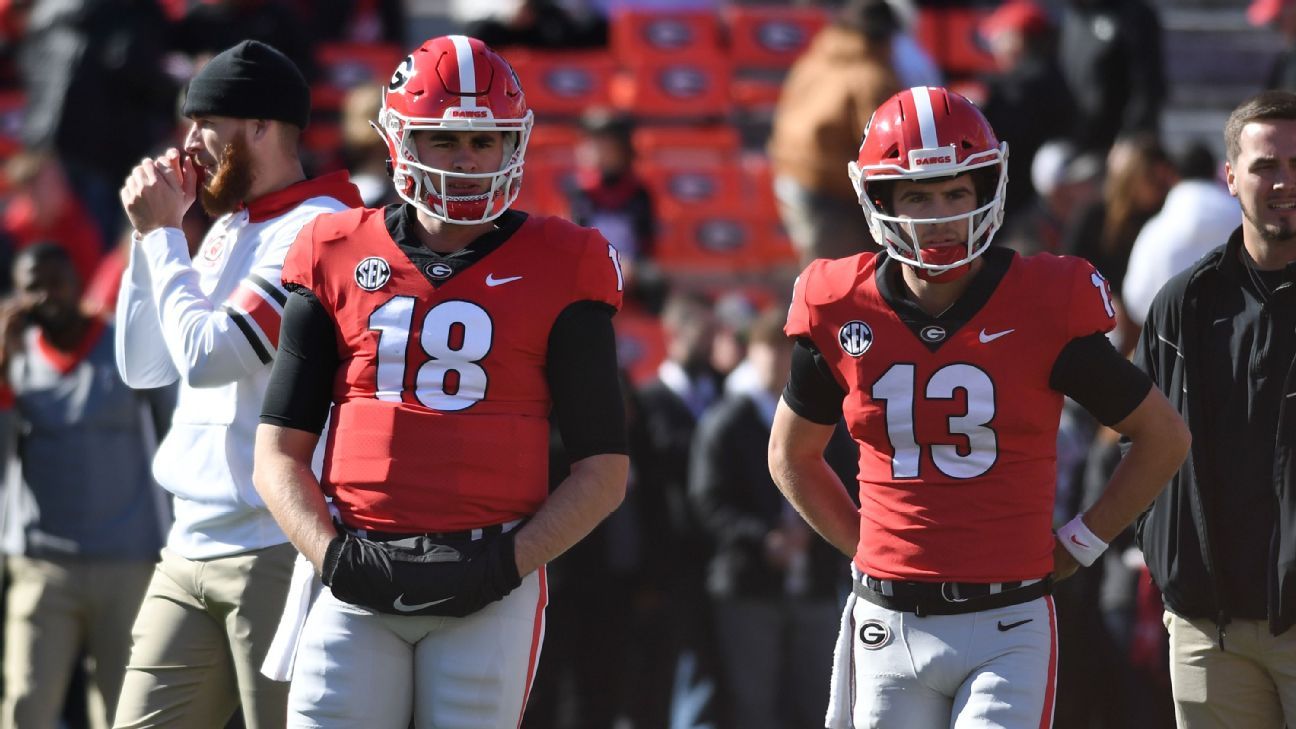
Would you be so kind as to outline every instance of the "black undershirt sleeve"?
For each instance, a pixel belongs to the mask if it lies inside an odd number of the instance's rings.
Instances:
[[[833,376],[827,362],[809,339],[797,338],[794,344],[789,379],[783,393],[783,399],[796,414],[813,422],[825,425],[836,425],[843,414],[843,401],[847,394]]]
[[[553,403],[554,419],[570,461],[574,462],[590,456],[602,454],[628,454],[628,444],[625,405],[619,380],[616,347],[612,319],[615,310],[609,305],[593,301],[579,301],[570,305],[560,313],[551,330],[548,341],[546,373]]]
[[[1126,418],[1144,399],[1152,386],[1150,378],[1115,349],[1105,335],[1097,333],[1072,339],[1060,352],[1050,374],[1050,386],[1072,398],[1092,414],[1104,425],[1110,426]]]
[[[312,292],[301,287],[292,287],[282,317],[279,345],[262,409],[260,422],[319,434],[324,428],[332,398],[333,383],[340,363],[333,320]]]

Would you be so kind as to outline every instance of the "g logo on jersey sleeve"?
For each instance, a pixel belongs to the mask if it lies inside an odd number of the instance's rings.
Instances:
[[[844,351],[853,357],[858,357],[865,353],[871,346],[873,342],[873,333],[870,327],[862,321],[854,320],[847,323],[840,328],[838,335],[839,344]]]

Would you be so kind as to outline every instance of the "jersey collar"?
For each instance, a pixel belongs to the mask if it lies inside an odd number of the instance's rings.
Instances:
[[[932,351],[936,350],[985,306],[1016,257],[1016,252],[1008,248],[992,247],[980,256],[984,263],[962,296],[941,316],[933,317],[907,296],[901,277],[901,263],[884,255],[876,270],[876,285],[882,297],[903,323]],[[943,336],[936,338],[923,335],[933,327],[943,330]]]

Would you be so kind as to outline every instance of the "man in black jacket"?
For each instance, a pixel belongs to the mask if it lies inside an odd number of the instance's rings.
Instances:
[[[1168,282],[1154,300],[1135,358],[1180,411],[1194,435],[1190,458],[1137,525],[1139,541],[1166,605],[1165,622],[1170,634],[1171,674],[1178,726],[1272,729],[1296,725],[1296,604],[1296,410],[1289,406],[1296,379],[1296,175],[1296,93],[1267,91],[1235,108],[1225,127],[1228,186],[1241,205],[1243,223],[1226,244]]]

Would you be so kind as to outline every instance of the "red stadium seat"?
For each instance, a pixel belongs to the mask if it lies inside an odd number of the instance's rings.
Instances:
[[[379,83],[386,85],[396,68],[407,54],[400,46],[391,44],[327,43],[316,48],[315,57],[320,69],[320,79],[324,84],[345,90],[359,85]]]
[[[509,56],[510,62],[517,73],[528,102],[538,117],[543,119],[549,116],[577,116],[590,107],[610,105],[609,89],[618,65],[606,52],[534,52],[514,51]]]
[[[533,127],[526,154],[526,162],[537,161],[575,165],[576,151],[585,136],[582,130],[573,124],[550,123],[537,123]]]
[[[993,58],[976,42],[976,27],[994,8],[956,7],[919,7],[913,35],[947,75],[955,78],[971,76],[994,69]]]
[[[677,60],[719,57],[723,55],[720,20],[713,14],[700,12],[669,12],[638,10],[613,11],[610,24],[611,46],[618,61],[627,66],[650,60]]]
[[[757,68],[785,70],[805,51],[814,35],[825,26],[828,20],[827,14],[822,8],[798,7],[733,5],[727,9],[726,15],[729,31],[731,60],[737,69]]]
[[[738,212],[743,210],[745,203],[740,169],[735,162],[683,165],[646,161],[637,168],[653,194],[654,204],[658,215],[664,219],[696,213],[717,212]]]
[[[23,91],[17,90],[10,91],[0,91],[0,159],[6,159],[19,151],[22,145],[20,140],[26,106],[26,97]]]
[[[656,120],[699,120],[718,119],[726,117],[731,107],[729,91],[732,74],[728,63],[722,56],[647,60],[630,67],[615,79],[612,94],[614,104],[641,119]]]
[[[637,128],[633,133],[632,142],[636,155],[646,162],[696,164],[703,161],[720,162],[738,154],[741,148],[741,137],[737,129],[729,125],[693,126],[648,125]]]
[[[575,173],[575,164],[539,159],[532,159],[529,154],[525,163],[522,188],[513,208],[540,215],[567,215],[569,210],[565,189]]]
[[[687,277],[741,274],[759,270],[763,267],[762,238],[766,234],[761,225],[739,211],[727,213],[713,212],[679,215],[662,223],[656,243],[655,261],[667,275]]]
[[[615,330],[619,362],[627,373],[633,385],[643,385],[656,376],[658,367],[665,358],[665,341],[659,318],[628,302],[613,320]]]

